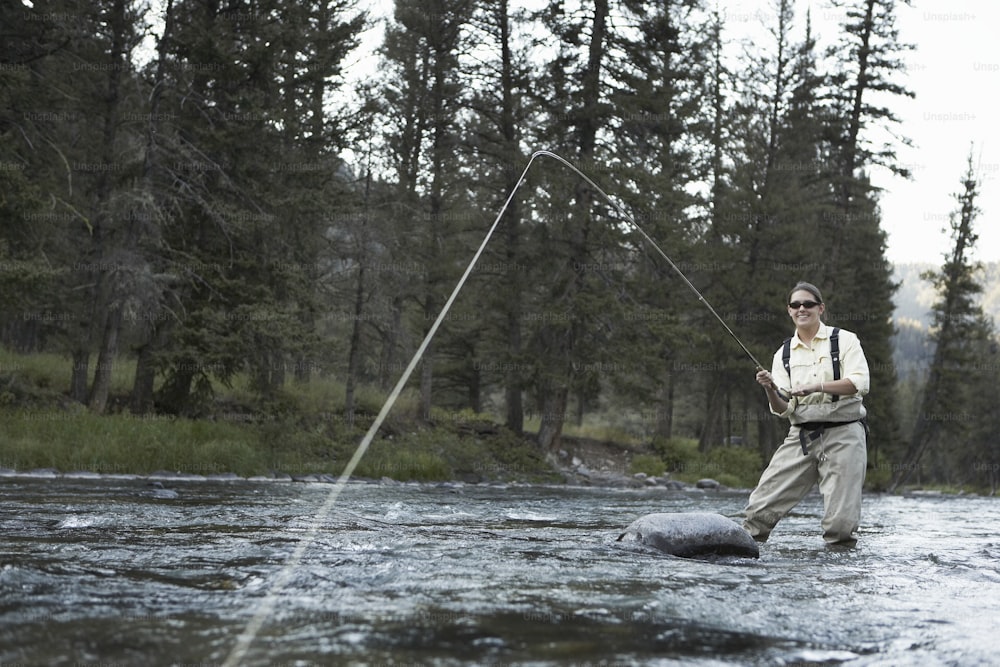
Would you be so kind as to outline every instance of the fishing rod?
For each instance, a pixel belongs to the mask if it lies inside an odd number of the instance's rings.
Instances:
[[[563,164],[577,174],[608,201],[628,223],[632,225],[640,234],[658,253],[676,273],[724,328],[754,365],[757,370],[766,370],[744,343],[737,336],[715,309],[671,259],[623,207],[615,201],[587,175],[567,160],[549,150],[537,150],[532,155],[531,160],[540,155],[552,158]],[[775,390],[787,401],[791,393],[772,384]]]
[[[279,594],[289,581],[295,568],[300,565],[307,549],[314,542],[323,522],[332,510],[339,497],[423,355],[493,235],[516,193],[524,183],[528,172],[536,159],[542,156],[552,158],[572,170],[600,194],[646,239],[723,326],[760,371],[764,368],[710,304],[669,257],[626,211],[587,175],[567,160],[549,150],[536,150],[531,156],[516,184],[512,189],[480,245],[427,333],[341,474],[332,487],[326,499],[276,577],[268,593],[258,602],[257,609],[237,639],[222,667],[237,667],[242,664],[246,654],[277,603]]]

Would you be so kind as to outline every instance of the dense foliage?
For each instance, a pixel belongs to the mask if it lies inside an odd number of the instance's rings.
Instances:
[[[672,269],[601,194],[559,163],[543,157],[521,178],[532,150],[544,146],[574,163],[631,213],[766,366],[790,328],[782,303],[797,280],[816,282],[828,296],[829,322],[858,332],[873,365],[871,465],[877,470],[901,459],[912,416],[899,409],[893,356],[893,282],[870,171],[876,164],[901,173],[892,146],[875,143],[896,121],[891,104],[910,93],[899,82],[909,47],[898,38],[894,0],[844,0],[839,38],[822,48],[791,0],[777,2],[768,38],[743,51],[729,44],[726,19],[703,0],[551,2],[533,13],[507,0],[396,0],[373,71],[355,86],[346,77],[375,18],[351,0],[163,0],[155,11],[134,0],[39,0],[0,8],[0,238],[2,343],[19,352],[59,352],[70,361],[70,397],[96,413],[211,415],[216,387],[247,376],[262,410],[279,403],[289,384],[332,378],[344,384],[343,418],[353,425],[361,387],[387,388],[398,378],[445,303],[490,224],[516,187],[501,224],[425,354],[419,372],[419,415],[428,420],[435,408],[492,412],[513,432],[535,431],[542,450],[557,449],[565,424],[594,419],[641,438],[694,438],[701,452],[736,442],[768,456],[785,426],[769,414],[749,361]],[[136,363],[130,391],[116,394],[110,380],[122,358]],[[985,444],[971,464],[993,465]]]

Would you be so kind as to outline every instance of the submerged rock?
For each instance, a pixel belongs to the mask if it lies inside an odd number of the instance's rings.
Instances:
[[[681,557],[692,557],[710,555],[730,555],[754,558],[759,558],[759,546],[744,528],[734,521],[720,514],[697,512],[685,513],[656,513],[644,516],[631,523],[617,540],[635,542],[654,547],[668,554]]]
[[[151,498],[164,499],[175,499],[179,497],[178,492],[172,489],[165,488],[161,481],[152,481],[146,485],[151,489],[141,494]]]

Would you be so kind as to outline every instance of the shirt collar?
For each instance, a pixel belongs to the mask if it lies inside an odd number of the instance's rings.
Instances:
[[[816,333],[813,340],[828,339],[830,335],[831,328],[821,321],[819,328]],[[793,337],[793,347],[798,346],[805,347],[805,344],[799,339],[797,329]]]

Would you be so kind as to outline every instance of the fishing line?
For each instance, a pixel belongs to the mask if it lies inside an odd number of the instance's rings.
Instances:
[[[240,664],[266,620],[272,613],[279,594],[300,562],[305,551],[314,542],[321,524],[332,509],[354,471],[369,447],[374,437],[421,358],[492,236],[515,194],[524,182],[525,177],[535,159],[542,153],[537,151],[532,156],[479,247],[435,320],[350,460],[337,480],[324,503],[316,514],[306,533],[280,571],[267,595],[259,604],[256,612],[238,638],[234,647],[223,665],[227,667],[235,667]]]
[[[272,613],[279,596],[295,570],[300,564],[305,552],[315,540],[320,529],[370,445],[373,439],[423,355],[493,235],[515,194],[525,182],[525,177],[537,157],[544,156],[554,159],[572,170],[607,200],[652,246],[717,319],[759,369],[763,368],[754,356],[677,266],[628,213],[588,176],[567,160],[549,150],[537,150],[532,155],[484,238],[452,292],[360,443],[302,537],[276,577],[267,594],[258,605],[256,611],[237,639],[223,666],[234,667],[240,664],[266,621]]]
[[[753,363],[758,370],[764,370],[764,368],[756,358],[736,335],[714,308],[697,289],[679,268],[660,247],[625,210],[622,206],[616,202],[588,176],[568,161],[560,156],[547,150],[539,150],[534,153],[532,159],[537,155],[544,155],[557,160],[575,172],[610,203],[627,222],[631,224],[668,264],[706,307],[736,342]]]

